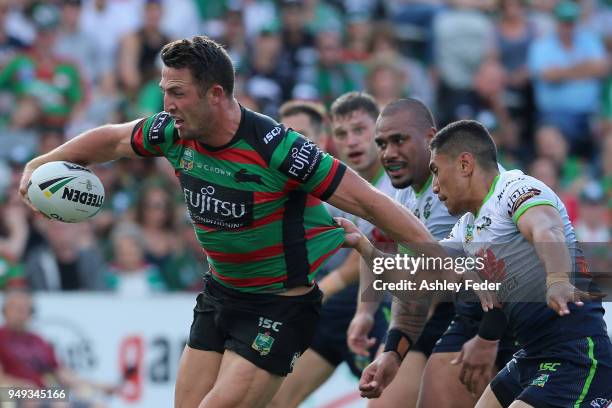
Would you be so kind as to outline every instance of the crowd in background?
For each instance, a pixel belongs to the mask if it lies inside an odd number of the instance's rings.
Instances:
[[[400,97],[417,97],[433,109],[439,127],[458,119],[477,119],[487,126],[497,143],[501,163],[508,169],[519,168],[549,184],[563,199],[582,242],[610,242],[612,227],[612,0],[290,0],[0,0],[0,287],[25,286],[35,290],[108,290],[132,296],[160,291],[199,290],[206,263],[187,216],[174,172],[163,159],[121,160],[92,168],[105,185],[107,197],[103,211],[88,223],[64,224],[33,215],[21,204],[16,190],[23,166],[30,158],[48,151],[90,127],[148,116],[163,109],[163,96],[159,88],[161,46],[172,40],[204,33],[225,45],[236,66],[236,98],[245,106],[278,119],[278,108],[290,98],[319,101],[328,107],[335,98],[348,91],[365,90],[382,106]],[[332,136],[326,150],[334,152]]]

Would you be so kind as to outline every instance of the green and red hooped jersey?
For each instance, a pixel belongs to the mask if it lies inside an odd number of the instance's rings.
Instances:
[[[221,284],[243,292],[281,292],[292,287],[310,284],[325,261],[340,248],[344,239],[343,230],[334,225],[332,217],[322,203],[333,194],[347,168],[341,162],[318,149],[316,145],[293,130],[285,128],[268,117],[241,107],[241,123],[233,139],[225,146],[213,147],[194,140],[182,140],[174,128],[174,119],[166,112],[160,112],[139,122],[132,132],[132,149],[141,156],[165,156],[174,168],[180,183],[198,241],[207,255],[212,276]]]

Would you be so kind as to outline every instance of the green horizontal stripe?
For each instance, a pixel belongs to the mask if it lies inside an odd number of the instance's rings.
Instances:
[[[286,270],[284,258],[284,253],[279,255],[265,260],[255,261],[244,263],[238,263],[218,262],[208,258],[211,264],[220,275],[236,278],[272,277],[277,277],[286,275]]]
[[[512,218],[515,224],[519,222],[518,221],[523,214],[529,209],[536,206],[546,205],[551,206],[556,208],[556,207],[553,202],[552,202],[548,200],[541,200],[539,201],[530,203],[521,207],[513,216]]]
[[[210,250],[228,253],[244,253],[253,251],[281,243],[282,235],[282,219],[255,229],[250,229],[243,231],[217,231],[207,232],[196,227],[196,234],[200,244]]]

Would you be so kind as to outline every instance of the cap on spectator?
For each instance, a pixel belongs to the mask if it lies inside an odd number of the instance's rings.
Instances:
[[[32,19],[37,29],[45,31],[55,29],[59,25],[60,19],[60,13],[57,7],[53,5],[47,4],[41,4],[34,8],[32,15]]]
[[[572,22],[577,20],[580,16],[581,11],[580,6],[573,1],[569,0],[561,0],[554,8],[553,12],[556,18],[561,21],[568,22]]]
[[[581,202],[591,204],[600,204],[604,203],[606,198],[603,189],[599,183],[595,181],[591,181],[583,188],[580,194],[580,198]]]

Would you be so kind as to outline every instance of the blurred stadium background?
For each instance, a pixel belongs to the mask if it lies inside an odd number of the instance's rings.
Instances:
[[[439,126],[463,117],[481,120],[493,133],[505,168],[518,168],[546,182],[562,197],[582,241],[609,244],[612,231],[612,0],[293,0],[0,0],[0,288],[23,287],[33,290],[36,308],[31,327],[54,345],[60,361],[87,379],[112,383],[126,377],[126,386],[118,397],[90,396],[102,407],[170,407],[178,360],[188,333],[194,297],[207,264],[194,236],[173,172],[163,160],[122,160],[93,168],[106,186],[106,208],[92,221],[71,226],[33,216],[19,201],[16,190],[23,165],[31,158],[53,148],[90,127],[143,117],[162,110],[162,95],[157,85],[160,71],[159,49],[170,40],[204,33],[224,44],[236,64],[236,96],[243,105],[277,118],[280,104],[292,98],[322,101],[328,107],[335,98],[349,90],[366,90],[381,106],[401,96],[417,97],[433,108]],[[348,370],[341,369],[304,407],[363,406]],[[560,50],[558,35],[574,35],[573,49]]]

